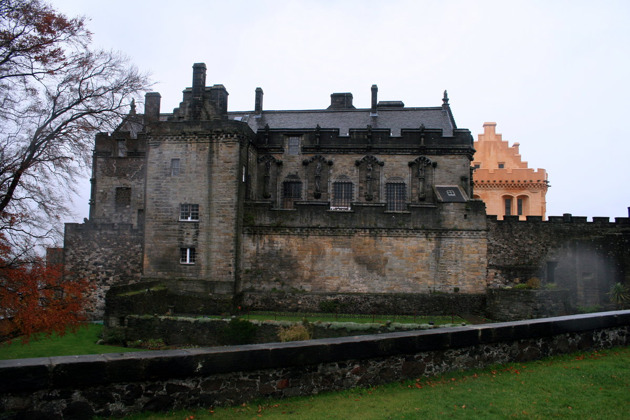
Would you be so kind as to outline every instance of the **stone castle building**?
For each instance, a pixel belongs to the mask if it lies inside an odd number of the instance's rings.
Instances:
[[[256,88],[253,111],[228,111],[228,92],[223,85],[206,86],[206,65],[194,64],[192,86],[184,90],[182,103],[171,113],[161,113],[159,93],[147,93],[143,114],[133,109],[115,132],[96,135],[89,219],[83,224],[66,224],[63,262],[72,275],[89,278],[99,285],[93,300],[92,317],[102,317],[105,293],[113,285],[138,283],[161,284],[177,295],[190,297],[185,313],[213,310],[209,303],[237,302],[250,307],[302,307],[311,302],[344,296],[351,305],[365,305],[366,311],[390,311],[408,297],[458,295],[479,307],[488,287],[523,281],[532,276],[570,281],[578,270],[560,238],[573,239],[572,229],[545,236],[552,244],[533,253],[520,249],[540,237],[540,216],[523,231],[523,242],[515,241],[515,229],[486,216],[485,206],[473,190],[472,167],[475,152],[471,131],[457,127],[445,91],[441,104],[433,107],[407,107],[400,101],[378,101],[378,86],[372,85],[370,107],[356,108],[351,93],[334,93],[326,110],[266,110],[263,105],[263,90]],[[624,272],[615,268],[596,271],[589,277],[592,284],[605,286]],[[579,234],[590,240],[594,237],[589,226]],[[613,230],[622,225],[606,223],[606,229]]]
[[[515,143],[510,147],[507,141],[502,140],[502,135],[496,133],[496,122],[487,122],[483,125],[485,133],[478,135],[478,141],[474,141],[475,154],[473,163],[474,173],[474,198],[483,200],[486,205],[486,212],[490,215],[497,215],[501,220],[505,216],[518,216],[520,220],[526,220],[526,216],[540,216],[545,220],[546,212],[546,195],[549,185],[546,170],[528,168],[528,163],[522,160],[519,151],[519,143]]]

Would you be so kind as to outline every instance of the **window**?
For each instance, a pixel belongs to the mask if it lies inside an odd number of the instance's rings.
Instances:
[[[170,172],[171,176],[176,176],[180,174],[180,159],[171,159]]]
[[[199,204],[180,204],[180,221],[199,221]]]
[[[288,154],[291,155],[299,155],[300,149],[300,137],[289,137],[288,140]]]
[[[116,209],[124,208],[130,206],[131,202],[131,188],[127,187],[117,187],[115,191],[115,203]]]
[[[505,168],[505,163],[501,163],[503,162],[499,163],[498,164],[498,168],[501,169]]]
[[[283,184],[283,208],[288,209],[293,208],[294,201],[301,198],[302,182],[300,181],[285,181]]]
[[[125,140],[117,140],[117,156],[120,157],[125,157],[126,155],[126,147]]]
[[[353,186],[352,182],[333,182],[333,193],[331,209],[334,210],[351,210],[351,202],[353,198]]]
[[[196,260],[196,252],[195,248],[180,248],[180,264],[195,264]]]
[[[386,204],[387,202],[386,211],[404,211],[406,208],[406,187],[405,183],[399,182],[394,183],[386,183]]]
[[[517,215],[521,216],[522,214],[523,216],[523,200],[522,198],[518,198],[517,201]]]
[[[512,215],[512,198],[505,198],[504,201],[504,214],[505,216],[509,216]]]
[[[477,163],[473,165],[473,168],[476,169],[480,169],[481,166],[482,165]]]

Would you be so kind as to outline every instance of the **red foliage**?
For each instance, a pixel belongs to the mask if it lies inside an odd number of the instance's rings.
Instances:
[[[19,335],[26,340],[35,333],[43,333],[48,335],[55,333],[62,335],[68,330],[73,331],[86,319],[83,309],[90,286],[87,281],[65,281],[61,266],[47,265],[40,259],[28,262],[17,262],[9,260],[8,247],[0,233],[0,337],[11,337]]]

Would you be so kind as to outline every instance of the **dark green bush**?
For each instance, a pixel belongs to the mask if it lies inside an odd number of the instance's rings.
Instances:
[[[221,332],[221,343],[228,345],[235,345],[252,343],[256,334],[257,326],[250,322],[239,318],[233,318]]]

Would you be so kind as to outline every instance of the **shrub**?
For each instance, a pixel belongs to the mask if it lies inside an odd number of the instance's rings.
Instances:
[[[125,345],[125,327],[107,327],[103,329],[101,335],[102,343],[110,345]]]
[[[611,288],[608,294],[612,303],[613,303],[619,308],[621,308],[630,301],[630,289],[625,285],[621,283],[615,283]]]
[[[308,327],[301,323],[299,324],[294,324],[290,326],[285,328],[281,327],[278,332],[278,337],[281,342],[296,341],[300,341],[307,340],[311,339],[311,334]]]
[[[249,321],[237,318],[233,318],[224,328],[221,333],[221,340],[224,344],[231,345],[248,344],[253,342],[257,330],[257,326],[250,322]]]
[[[324,301],[320,301],[318,305],[319,308],[321,312],[328,313],[337,313],[339,310],[340,303],[336,300],[328,300]]]
[[[540,288],[540,279],[536,277],[531,277],[533,278],[528,279],[526,283],[529,289],[536,289]]]

